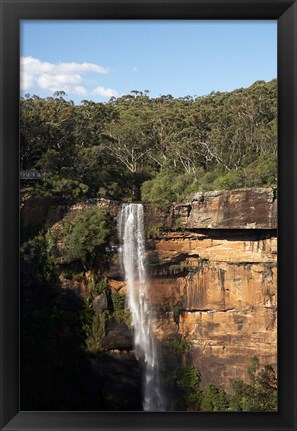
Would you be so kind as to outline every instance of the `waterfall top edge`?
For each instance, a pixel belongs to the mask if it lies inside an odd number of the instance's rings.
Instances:
[[[143,202],[139,201],[137,201],[135,202],[128,203],[124,202],[123,201],[122,206],[137,205],[144,205]]]
[[[119,208],[122,210],[126,208],[144,208],[144,204],[141,202],[134,202],[132,203],[122,203],[121,207]]]

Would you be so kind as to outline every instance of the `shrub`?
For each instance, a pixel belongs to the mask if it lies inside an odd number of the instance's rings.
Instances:
[[[88,281],[87,285],[89,292],[89,298],[93,299],[95,296],[100,294],[108,290],[109,288],[107,281],[103,279],[96,282],[95,283],[94,276]]]
[[[20,247],[21,277],[22,281],[28,280],[30,284],[43,285],[45,282],[48,286],[52,286],[56,284],[56,277],[54,271],[56,263],[55,257],[49,252],[46,237],[40,234],[32,239],[22,244],[21,249]]]
[[[147,237],[150,238],[157,238],[159,237],[161,232],[162,232],[163,226],[162,224],[156,224],[158,225],[150,226],[148,227],[147,232]]]
[[[105,217],[101,210],[96,207],[87,209],[75,216],[71,222],[64,223],[63,228],[63,258],[64,262],[69,263],[76,260],[80,260],[85,269],[91,268],[96,257],[100,257],[101,261],[101,264],[103,264],[107,255],[105,251],[105,247],[110,236],[110,230],[108,229]]]
[[[180,336],[175,336],[168,340],[168,342],[169,346],[173,348],[177,354],[178,353],[180,355],[186,352],[189,348],[189,343],[184,339]],[[174,308],[175,310],[175,307]]]
[[[249,381],[247,384],[241,380],[231,380],[231,384],[232,392],[230,396],[230,410],[235,411],[277,411],[277,388],[275,371],[272,366],[267,365],[260,369],[258,359],[255,355],[252,359],[252,363],[248,370]]]
[[[218,389],[214,384],[209,384],[207,387],[206,391],[204,391],[201,406],[201,410],[204,411],[224,411],[228,410],[229,404],[228,398],[226,393],[222,389]]]
[[[113,312],[112,316],[116,319],[121,320],[126,323],[130,328],[131,324],[131,317],[130,310],[125,308],[125,297],[117,292],[113,292],[111,295],[112,302],[113,306]]]
[[[113,307],[114,312],[119,311],[124,309],[125,302],[125,298],[117,292],[113,292],[111,295]]]
[[[68,178],[64,178],[58,175],[50,173],[51,174],[47,173],[43,182],[39,189],[37,186],[37,190],[41,195],[48,196],[53,196],[57,195],[62,197],[66,199],[76,199],[81,197],[85,195],[88,191],[88,186],[76,180]]]
[[[173,169],[168,170],[168,168],[163,170],[152,180],[147,181],[142,184],[141,191],[141,196],[143,201],[147,201],[165,204],[182,201],[187,195],[193,191],[195,176],[193,173],[181,173]]]
[[[86,329],[88,337],[86,341],[87,349],[89,351],[93,353],[94,353],[98,352],[102,350],[102,340],[105,335],[105,330],[106,320],[108,316],[108,311],[104,311],[103,313],[97,314],[94,315],[91,323]]]
[[[265,186],[272,186],[276,185],[277,177],[277,162],[275,156],[267,153],[262,153],[257,160],[247,166],[244,170],[246,178],[246,187]]]
[[[201,376],[199,370],[196,368],[187,366],[179,368],[176,374],[176,382],[178,393],[178,408],[184,410],[188,410],[199,411],[201,406],[202,394],[201,390],[199,389],[201,380]]]
[[[245,178],[243,170],[240,168],[241,169],[231,170],[226,174],[215,179],[213,183],[213,187],[214,189],[223,190],[230,190],[244,187],[245,185]]]

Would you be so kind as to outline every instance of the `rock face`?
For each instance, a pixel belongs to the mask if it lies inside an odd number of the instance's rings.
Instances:
[[[25,239],[31,235],[37,234],[40,230],[44,230],[52,227],[55,223],[59,223],[65,216],[72,217],[79,212],[91,207],[96,206],[109,214],[110,217],[116,217],[120,203],[119,202],[103,199],[90,199],[78,202],[67,202],[61,199],[37,196],[33,196],[28,198],[22,198],[20,208],[20,222],[21,236]]]
[[[250,189],[240,189],[229,191],[216,191],[195,193],[190,196],[187,202],[179,204],[173,204],[159,210],[155,205],[149,204],[145,204],[146,212],[146,222],[148,227],[160,226],[170,229],[173,227],[182,227],[190,229],[277,229],[277,193],[275,189],[269,188],[252,188]]]
[[[276,191],[272,189],[244,189],[225,192],[196,193],[184,204],[173,204],[162,210],[151,204],[145,204],[145,220],[147,232],[147,258],[150,281],[150,301],[159,313],[154,332],[161,341],[180,334],[190,345],[189,361],[201,371],[203,385],[210,382],[227,389],[230,378],[246,378],[251,356],[258,355],[261,365],[270,364],[276,367],[277,349],[277,208]],[[23,203],[21,210],[21,227],[29,236],[31,231],[52,226],[66,216],[70,217],[85,208],[95,205],[108,212],[111,220],[116,218],[120,203],[97,199],[68,205],[44,199],[32,198]],[[131,334],[126,326],[112,325],[107,330],[106,350],[130,350],[132,346]],[[125,285],[117,262],[109,273],[109,285],[112,290],[125,295]],[[106,308],[106,297],[98,296],[94,302],[95,309],[99,312]]]
[[[220,229],[276,229],[276,217],[277,213],[276,198],[276,190],[267,188],[256,188],[254,189],[240,189],[226,192],[218,191],[203,193],[197,193],[193,195],[190,204],[186,205],[176,205],[174,209],[176,217],[180,216],[182,224],[191,229],[195,228]]]
[[[246,378],[252,355],[258,356],[261,364],[270,364],[276,367],[277,351],[277,272],[276,203],[274,190],[269,189],[255,189],[230,192],[214,192],[203,194],[196,194],[190,203],[173,207],[171,218],[179,220],[179,230],[168,229],[168,218],[166,223],[167,229],[148,242],[148,258],[151,281],[150,286],[151,302],[158,309],[162,310],[155,328],[157,336],[161,340],[179,334],[189,342],[191,363],[200,369],[202,376],[202,385],[212,382],[221,387],[228,388],[230,378]],[[174,315],[173,309],[178,309],[178,321]]]
[[[133,345],[132,339],[132,335],[131,331],[125,323],[121,321],[117,321],[116,319],[113,319],[108,322],[105,332],[105,335],[102,340],[102,343],[105,350],[131,350]]]
[[[183,255],[178,268],[175,263],[168,265],[170,250],[164,251],[163,238],[156,242],[156,249],[160,251],[160,263],[153,266],[151,273],[151,300],[154,305],[168,310],[159,322],[157,332],[159,339],[166,339],[179,333],[190,343],[192,364],[200,369],[203,379],[202,384],[211,382],[226,388],[230,378],[245,378],[252,356],[257,355],[261,364],[271,364],[276,367],[277,320],[276,257],[274,253],[276,241],[275,237],[257,241],[252,241],[245,246],[238,247],[238,240],[229,241],[225,249],[221,244],[221,240],[214,240],[211,247],[209,238],[201,240],[188,237],[183,245]],[[174,241],[170,243],[173,262],[176,262],[177,254],[180,244],[178,240],[174,251]],[[177,306],[179,311],[179,320],[176,324],[172,310]],[[199,251],[194,257],[191,251],[188,255],[185,249]],[[162,257],[166,255],[166,264],[162,266]],[[256,254],[250,259],[253,247]],[[216,253],[212,250],[218,245]],[[234,246],[234,253],[230,252]]]
[[[108,309],[108,302],[106,293],[105,292],[101,294],[96,296],[93,301],[93,310],[97,313],[101,313]]]

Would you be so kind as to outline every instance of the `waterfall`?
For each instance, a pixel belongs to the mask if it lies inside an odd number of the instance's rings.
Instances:
[[[132,322],[134,329],[134,348],[137,359],[142,360],[144,364],[144,388],[143,405],[144,411],[165,411],[164,397],[161,389],[157,349],[156,342],[152,329],[153,319],[153,314],[150,308],[148,298],[148,281],[145,266],[145,246],[144,223],[144,216],[143,205],[138,203],[132,204],[123,204],[119,214],[118,226],[120,239],[122,243],[121,251],[123,268],[127,284],[128,298],[128,306],[131,312]]]

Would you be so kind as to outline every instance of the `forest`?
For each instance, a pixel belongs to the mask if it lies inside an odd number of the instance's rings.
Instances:
[[[33,183],[22,181],[22,189],[34,194],[49,196],[59,196],[65,199],[98,197],[120,200],[128,202],[138,200],[164,203],[181,201],[186,195],[194,191],[227,190],[245,187],[272,186],[277,183],[277,80],[268,82],[258,81],[249,87],[227,92],[213,92],[206,96],[194,98],[190,96],[175,98],[170,95],[163,95],[157,98],[150,98],[148,91],[134,91],[118,98],[111,98],[106,104],[84,100],[80,106],[65,100],[65,92],[57,91],[52,97],[44,98],[27,95],[20,100],[20,170],[42,171],[45,180]]]

